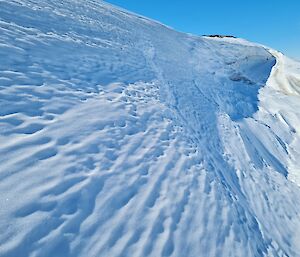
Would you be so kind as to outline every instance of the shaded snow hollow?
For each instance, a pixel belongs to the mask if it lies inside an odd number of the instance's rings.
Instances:
[[[238,39],[213,39],[180,33],[160,24],[99,1],[20,0],[6,1],[0,0],[0,256],[56,256],[122,257],[163,256],[183,257],[216,256],[300,256],[300,64],[273,50]]]

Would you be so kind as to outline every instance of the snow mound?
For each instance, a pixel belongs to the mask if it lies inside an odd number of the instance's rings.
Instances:
[[[241,39],[219,39],[193,36],[177,32],[163,25],[100,1],[60,1],[0,0],[0,256],[130,256],[188,256],[300,256],[300,166],[297,161],[300,157],[300,81],[300,64],[273,50]]]

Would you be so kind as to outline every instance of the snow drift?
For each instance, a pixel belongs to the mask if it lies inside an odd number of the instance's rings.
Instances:
[[[0,229],[0,256],[194,256],[300,256],[300,166],[298,161],[300,157],[300,64],[271,49],[239,39],[218,39],[194,36],[177,32],[161,24],[98,1],[45,1],[16,0],[12,1],[0,1]]]

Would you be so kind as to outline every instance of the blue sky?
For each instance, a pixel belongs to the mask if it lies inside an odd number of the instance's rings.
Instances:
[[[129,10],[159,21],[180,31],[196,34],[228,34],[233,35],[264,44],[283,52],[288,56],[296,58],[300,60],[300,0],[207,0],[175,0],[171,1],[157,0],[108,0],[107,2],[117,5]]]

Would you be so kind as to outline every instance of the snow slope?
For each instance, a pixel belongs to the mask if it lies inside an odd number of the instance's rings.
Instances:
[[[274,50],[239,39],[212,39],[179,33],[161,24],[117,8],[101,1],[18,0],[6,1],[0,0],[0,233],[0,256],[129,256],[188,256],[300,256],[300,165],[297,161],[300,157],[300,64],[289,59]]]

